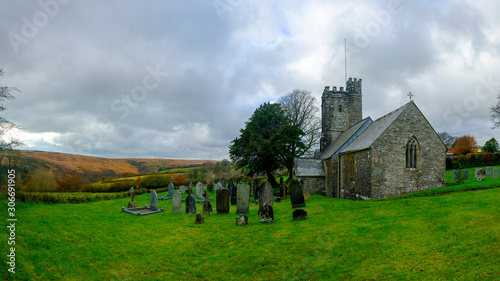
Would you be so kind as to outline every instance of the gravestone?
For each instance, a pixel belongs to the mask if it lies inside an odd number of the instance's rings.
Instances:
[[[308,183],[308,181],[301,180],[303,181],[299,182],[302,184],[303,188],[303,193],[304,199],[305,201],[309,201],[311,200],[310,197],[310,191]]]
[[[231,200],[231,205],[236,205],[237,203],[237,186],[234,186],[233,184],[232,190],[232,194],[230,190],[231,197],[230,202]]]
[[[217,214],[228,214],[229,212],[229,193],[228,189],[224,188],[221,188],[216,190],[216,210]]]
[[[452,179],[455,180],[457,179],[457,170],[453,170],[452,173]]]
[[[469,171],[467,170],[463,170],[463,178],[465,179],[469,179]]]
[[[293,211],[293,220],[306,220],[307,218],[307,212],[304,210],[299,208]]]
[[[181,213],[181,195],[180,191],[176,190],[178,191],[174,191],[172,199],[172,212],[175,213]]]
[[[222,182],[221,180],[221,184],[222,188],[226,188],[226,184],[224,180]]]
[[[486,167],[486,176],[491,176],[492,168],[490,167]]]
[[[477,181],[484,181],[486,176],[486,172],[485,170],[481,168],[482,169],[478,169],[477,174]]]
[[[255,185],[251,183],[253,182],[249,180],[248,182],[250,183],[250,197],[255,197]]]
[[[136,208],[137,206],[136,202],[134,200],[134,195],[133,197],[134,192],[134,188],[132,186],[130,191],[131,195],[131,200],[128,204],[128,208]]]
[[[499,168],[493,168],[493,173],[492,177],[494,178],[498,178],[499,176]]]
[[[260,214],[261,218],[261,222],[264,223],[274,222],[274,216],[273,207],[269,205],[266,203],[264,203],[259,209]]]
[[[195,199],[193,196],[189,195],[186,199],[185,201],[186,203],[186,214],[196,214],[196,210]]]
[[[174,186],[171,182],[168,186],[168,193],[167,197],[173,197],[174,190]]]
[[[204,196],[205,200],[203,204],[203,213],[204,215],[208,214],[212,214],[213,211],[212,208],[210,201],[210,196],[206,190]]]
[[[263,182],[259,189],[258,196],[259,194],[259,212],[263,205],[266,204],[271,207],[273,206],[273,191],[272,186],[269,182],[265,181],[267,182]]]
[[[291,198],[292,208],[295,208],[306,207],[301,183],[294,179],[291,183],[290,186],[290,194]]]
[[[240,184],[237,187],[237,209],[236,213],[240,214],[249,213],[250,190],[250,188],[248,185]]]
[[[477,179],[478,175],[478,170],[481,168],[475,168],[475,176]]]
[[[196,224],[204,224],[204,218],[200,213],[196,213],[195,225]]]
[[[233,193],[234,189],[233,191],[234,185],[232,179],[229,180],[228,188],[231,199],[233,195]]]
[[[204,198],[203,195],[204,195],[204,191],[203,184],[200,182],[199,181],[196,185],[196,192],[198,196],[198,198]]]
[[[149,209],[154,210],[152,211],[157,211],[158,209],[158,203],[157,194],[155,190],[152,190],[150,194],[150,205]]]
[[[244,214],[242,214],[236,218],[236,225],[247,225],[248,223],[248,217]]]
[[[182,185],[183,186],[180,186],[179,190],[181,193],[185,193],[186,191],[186,186]]]

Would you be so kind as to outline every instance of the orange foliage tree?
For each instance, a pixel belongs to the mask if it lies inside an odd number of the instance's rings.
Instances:
[[[182,185],[184,182],[186,178],[183,174],[178,174],[176,178],[177,182],[178,185]]]
[[[138,188],[140,185],[140,181],[141,183],[142,179],[139,175],[135,181],[135,186]]]
[[[464,136],[460,138],[459,138],[456,143],[454,147],[452,152],[456,155],[464,155],[477,152],[479,148],[475,139],[471,136]]]

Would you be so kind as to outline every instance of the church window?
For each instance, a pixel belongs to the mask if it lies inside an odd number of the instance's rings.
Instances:
[[[416,168],[417,156],[418,144],[415,138],[410,138],[407,143],[406,146],[406,168]]]

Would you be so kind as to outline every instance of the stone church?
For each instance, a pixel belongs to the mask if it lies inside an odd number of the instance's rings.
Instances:
[[[431,125],[413,101],[375,120],[369,117],[362,119],[362,92],[361,79],[349,78],[345,88],[325,87],[322,96],[322,133],[319,152],[315,158],[296,158],[295,169],[297,179],[303,181],[310,193],[354,200],[364,200],[391,197],[408,193],[445,186],[445,146]]]

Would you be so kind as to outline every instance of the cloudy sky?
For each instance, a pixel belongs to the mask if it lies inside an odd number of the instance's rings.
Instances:
[[[3,117],[21,126],[23,130],[11,132],[25,143],[24,149],[43,150],[106,157],[146,157],[218,159],[228,158],[228,146],[261,103],[275,100],[297,88],[311,90],[319,105],[324,86],[345,86],[344,62],[345,58],[344,38],[347,44],[347,76],[363,79],[363,117],[377,118],[409,102],[408,92],[412,91],[414,100],[437,132],[445,131],[454,136],[473,135],[481,146],[492,136],[500,140],[500,129],[491,130],[490,108],[498,99],[500,80],[500,1],[411,1],[407,0],[359,1],[310,0],[306,1],[181,0],[163,1],[123,1],[41,0],[37,1],[2,1],[0,8],[0,66],[6,72],[0,83],[16,87],[21,91],[15,100],[3,103],[9,109],[1,113]]]

